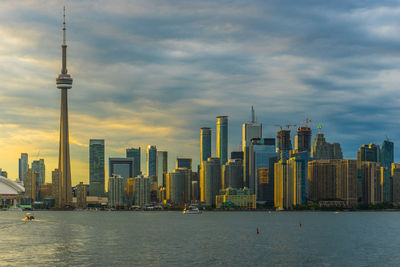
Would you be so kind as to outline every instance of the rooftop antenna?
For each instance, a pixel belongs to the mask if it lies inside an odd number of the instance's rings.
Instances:
[[[251,108],[252,121],[250,122],[254,122],[252,123],[256,122],[255,116],[255,112],[253,104]]]

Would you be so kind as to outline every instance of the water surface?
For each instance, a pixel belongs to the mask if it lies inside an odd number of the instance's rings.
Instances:
[[[208,212],[198,215],[184,215],[179,212],[149,212],[63,211],[48,211],[34,212],[37,222],[25,222],[21,221],[25,213],[21,212],[1,211],[0,216],[0,265],[42,265],[133,266],[273,266],[392,266],[400,265],[400,256],[398,252],[400,247],[400,212],[342,212],[338,214],[330,212]],[[255,233],[258,227],[260,234]]]

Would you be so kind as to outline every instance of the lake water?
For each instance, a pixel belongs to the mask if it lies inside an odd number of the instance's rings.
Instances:
[[[140,212],[72,211],[49,211],[33,212],[38,222],[22,222],[25,212],[0,211],[0,265],[39,265],[62,266],[67,265],[112,266],[275,266],[400,266],[400,212],[342,212],[338,214],[330,212],[208,212],[198,215],[184,215],[179,212]],[[259,235],[255,234],[258,227]]]

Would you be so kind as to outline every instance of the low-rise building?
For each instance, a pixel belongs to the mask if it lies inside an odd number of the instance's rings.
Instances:
[[[226,189],[221,189],[216,197],[216,207],[219,208],[234,208],[251,209],[255,209],[256,207],[256,195],[252,193],[250,189],[246,188],[242,189],[238,189],[228,188]]]

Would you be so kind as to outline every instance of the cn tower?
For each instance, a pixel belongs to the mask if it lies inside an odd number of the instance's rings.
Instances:
[[[66,51],[67,53],[65,18],[65,8],[64,6],[63,21],[63,41],[61,46],[62,48],[62,66],[61,73],[56,80],[56,84],[57,88],[61,90],[61,105],[60,128],[59,158],[59,164],[58,169],[60,173],[59,178],[59,196],[57,196],[58,200],[58,207],[63,208],[63,207],[71,205],[72,199],[71,174],[70,167],[69,133],[68,120],[68,90],[72,88],[72,84],[73,80],[70,74],[68,74],[67,67],[67,58]]]

